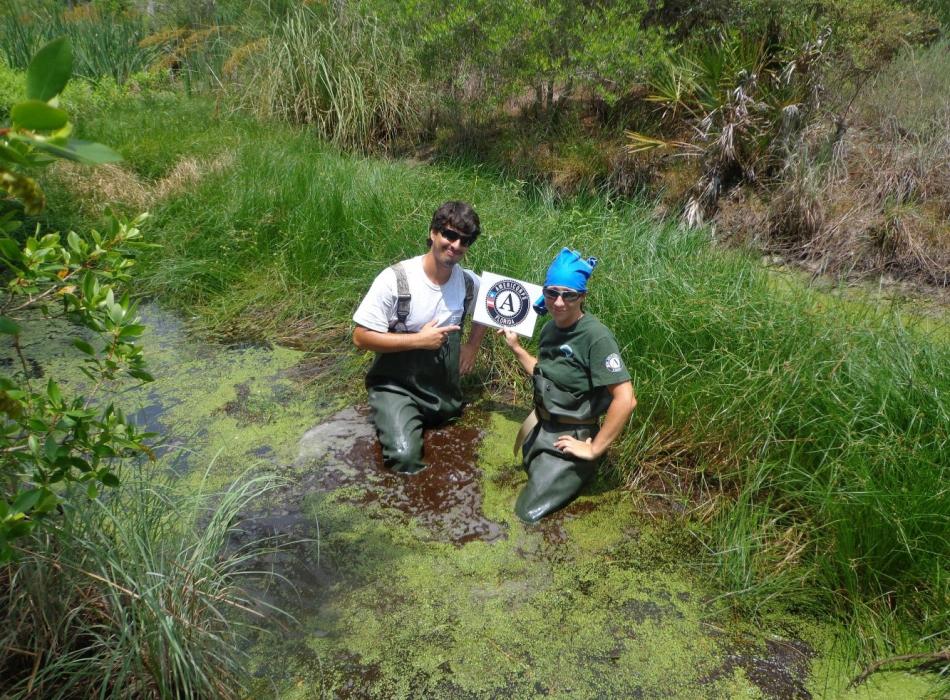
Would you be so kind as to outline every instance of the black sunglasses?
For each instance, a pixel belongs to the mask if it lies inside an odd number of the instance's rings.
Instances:
[[[461,241],[462,245],[466,247],[470,246],[474,241],[478,235],[466,235],[448,228],[447,227],[439,230],[440,235],[450,242]]]
[[[544,298],[553,301],[560,297],[567,303],[576,302],[581,296],[583,293],[571,290],[559,290],[545,287],[542,291]]]

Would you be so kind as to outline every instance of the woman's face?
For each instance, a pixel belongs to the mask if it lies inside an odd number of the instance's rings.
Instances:
[[[557,326],[561,328],[569,327],[578,321],[583,314],[582,304],[587,294],[568,287],[556,286],[547,286],[543,290],[545,305]]]

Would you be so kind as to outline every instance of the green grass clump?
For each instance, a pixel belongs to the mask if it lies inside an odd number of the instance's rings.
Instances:
[[[174,492],[156,475],[132,479],[99,501],[77,499],[57,524],[18,545],[18,558],[1,569],[0,643],[5,651],[0,666],[0,693],[6,698],[138,697],[189,698],[241,698],[247,681],[246,659],[241,648],[252,631],[253,605],[240,585],[252,561],[264,551],[260,542],[236,548],[228,543],[235,523],[251,501],[275,487],[272,477],[241,478],[223,494]]]
[[[419,68],[405,45],[374,18],[359,12],[323,11],[301,5],[277,23],[271,35],[248,46],[246,58],[239,48],[228,72],[227,90],[236,103],[263,118],[277,117],[295,123],[311,124],[322,137],[338,146],[366,151],[388,148],[401,137],[415,136],[420,128],[424,93],[418,79]]]
[[[93,81],[109,78],[121,85],[133,74],[146,70],[154,58],[153,51],[138,44],[146,35],[146,19],[131,13],[115,13],[103,17],[93,5],[86,5],[71,11],[61,12],[41,7],[31,7],[29,3],[19,3],[15,0],[9,8],[0,12],[0,46],[8,64],[13,68],[24,70],[39,48],[53,39],[64,36],[68,38],[73,51],[74,63],[73,75]]]

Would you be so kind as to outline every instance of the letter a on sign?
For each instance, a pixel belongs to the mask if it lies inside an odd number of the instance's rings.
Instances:
[[[517,307],[515,305],[515,296],[513,292],[507,291],[499,295],[498,298],[499,303],[496,306],[501,312],[509,314],[513,316],[516,312]]]
[[[537,315],[532,306],[534,300],[541,296],[541,286],[487,272],[483,272],[473,315],[473,321],[488,326],[510,330],[527,337],[533,336]]]

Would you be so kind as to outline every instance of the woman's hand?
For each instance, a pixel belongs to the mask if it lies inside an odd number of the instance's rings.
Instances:
[[[513,331],[505,329],[498,329],[497,334],[503,334],[505,341],[509,348],[516,352],[521,347],[517,334]]]
[[[584,441],[579,440],[569,435],[561,435],[555,440],[554,444],[556,448],[565,453],[585,460],[595,460],[600,455],[596,455],[592,443],[592,438],[588,438]]]

